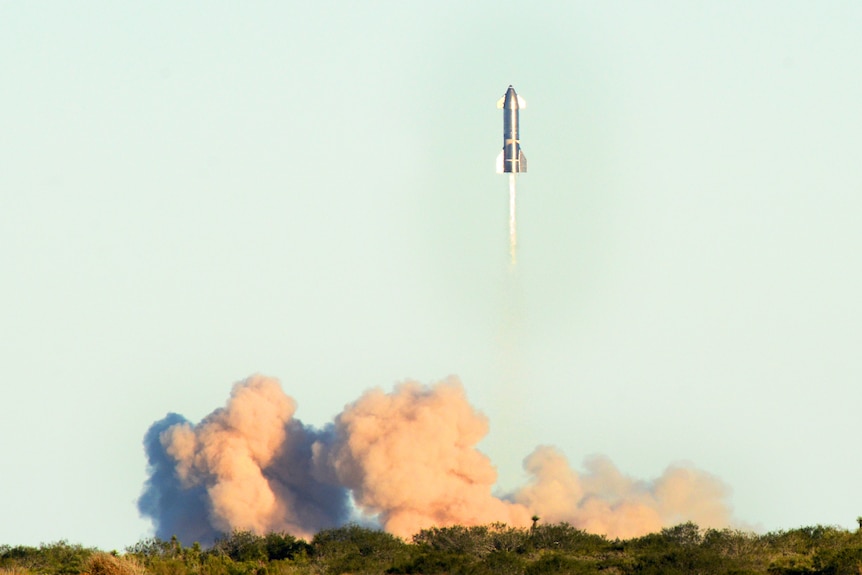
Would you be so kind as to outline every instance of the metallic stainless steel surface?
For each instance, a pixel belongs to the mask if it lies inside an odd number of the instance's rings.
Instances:
[[[526,102],[515,92],[514,88],[510,85],[504,96],[497,102],[497,107],[504,110],[504,140],[503,149],[497,157],[497,173],[519,173],[527,171],[527,160],[520,147],[519,136],[519,109],[526,106]]]

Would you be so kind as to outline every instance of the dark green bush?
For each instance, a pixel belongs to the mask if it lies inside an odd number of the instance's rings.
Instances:
[[[528,566],[525,571],[525,575],[579,575],[597,572],[594,565],[562,553],[555,552],[545,554]]]

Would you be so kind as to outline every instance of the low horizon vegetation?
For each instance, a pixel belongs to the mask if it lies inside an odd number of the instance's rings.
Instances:
[[[408,542],[389,533],[353,524],[318,532],[309,542],[286,533],[257,534],[239,530],[223,536],[206,548],[197,543],[185,547],[175,536],[169,540],[148,537],[125,549],[123,553],[84,547],[64,540],[36,547],[0,545],[0,575],[344,575],[513,575],[578,574],[630,575],[716,574],[739,575],[862,575],[862,520],[858,531],[850,531],[839,527],[818,525],[761,534],[731,529],[703,529],[690,522],[639,537],[623,540],[587,533],[566,523],[536,524],[529,528],[514,528],[501,523],[468,527],[458,525],[423,529]]]

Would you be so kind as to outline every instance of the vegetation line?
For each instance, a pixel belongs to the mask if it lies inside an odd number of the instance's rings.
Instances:
[[[510,575],[581,574],[626,575],[723,574],[732,575],[859,575],[862,571],[862,531],[851,532],[837,527],[814,526],[759,535],[736,530],[702,529],[690,522],[641,537],[625,540],[613,540],[581,531],[566,523],[542,525],[536,517],[530,529],[515,528],[502,524],[470,527],[454,526],[422,530],[410,543],[384,532],[353,525],[321,531],[309,543],[285,533],[256,534],[239,530],[220,539],[206,549],[197,543],[185,547],[177,540],[146,539],[126,549],[124,553],[102,551],[62,541],[36,547],[0,545],[0,575],[345,575]]]

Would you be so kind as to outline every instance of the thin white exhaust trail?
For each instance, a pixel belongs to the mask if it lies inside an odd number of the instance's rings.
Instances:
[[[513,266],[517,261],[517,235],[516,212],[516,175],[510,172],[509,177],[509,228],[510,250],[510,261]]]

